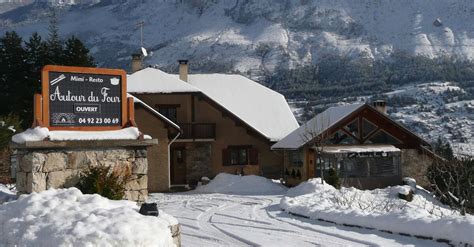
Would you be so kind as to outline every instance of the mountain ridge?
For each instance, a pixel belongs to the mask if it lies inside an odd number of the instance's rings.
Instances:
[[[292,68],[298,65],[315,63],[326,54],[335,54],[354,57],[367,56],[374,59],[383,58],[395,50],[404,50],[410,53],[434,57],[444,55],[453,55],[469,59],[474,58],[474,38],[468,34],[474,33],[474,28],[467,25],[474,15],[474,2],[449,0],[440,2],[424,0],[409,1],[377,0],[358,1],[340,0],[324,0],[316,2],[304,0],[203,0],[183,1],[179,0],[137,1],[118,0],[98,1],[49,1],[48,5],[60,10],[60,28],[64,36],[75,35],[85,41],[100,65],[127,68],[131,54],[140,47],[140,32],[135,24],[144,20],[144,44],[154,54],[145,61],[149,64],[165,67],[173,65],[177,59],[184,58],[203,62],[204,66],[196,66],[198,70],[213,70],[217,63],[225,64],[226,69],[242,71],[273,71],[279,67]],[[25,37],[35,31],[46,34],[49,8],[38,4],[45,1],[36,1],[28,5],[22,6],[25,17],[18,19],[13,16],[15,9],[0,14],[0,30],[5,31],[13,28]]]

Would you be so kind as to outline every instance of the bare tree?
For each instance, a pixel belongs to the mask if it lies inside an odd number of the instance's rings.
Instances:
[[[321,183],[324,183],[324,172],[323,163],[321,157],[329,138],[329,134],[330,134],[328,129],[330,125],[330,117],[327,113],[323,112],[312,119],[305,124],[304,131],[300,135],[300,137],[304,143],[314,151],[317,159],[317,164],[319,164],[320,171],[321,177]]]
[[[460,211],[463,216],[468,212],[474,212],[474,158],[472,157],[459,157],[452,160],[443,160],[435,161],[428,170],[428,174],[427,174],[431,189],[439,196],[441,201]]]

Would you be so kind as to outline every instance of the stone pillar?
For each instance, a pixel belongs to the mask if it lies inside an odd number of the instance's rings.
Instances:
[[[77,184],[81,172],[95,166],[103,166],[110,167],[115,170],[129,171],[131,175],[131,179],[125,185],[125,199],[141,202],[146,200],[148,193],[147,185],[148,181],[147,171],[148,173],[147,147],[158,143],[156,139],[154,140],[130,140],[84,141],[54,142],[46,141],[25,143],[20,145],[16,144],[12,144],[12,148],[17,150],[18,167],[17,170],[17,191],[20,193],[27,193],[38,192],[52,188],[64,188],[71,187]]]

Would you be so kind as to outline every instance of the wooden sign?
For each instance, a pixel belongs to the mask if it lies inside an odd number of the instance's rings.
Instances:
[[[125,70],[95,68],[77,67],[46,65],[42,71],[42,124],[52,130],[110,130],[123,128],[127,122],[126,74]]]

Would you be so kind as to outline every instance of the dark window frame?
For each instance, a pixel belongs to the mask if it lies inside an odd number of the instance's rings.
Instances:
[[[258,150],[249,145],[232,145],[234,146],[229,146],[225,149],[223,151],[223,166],[233,166],[254,165],[258,165]]]
[[[175,123],[177,123],[178,108],[181,106],[178,104],[156,104],[155,107],[160,114],[161,114],[170,120]],[[171,113],[170,110],[174,110],[174,114]]]
[[[291,150],[293,151],[289,151],[289,162],[291,167],[303,167],[304,163],[304,158],[303,151],[301,150]]]

